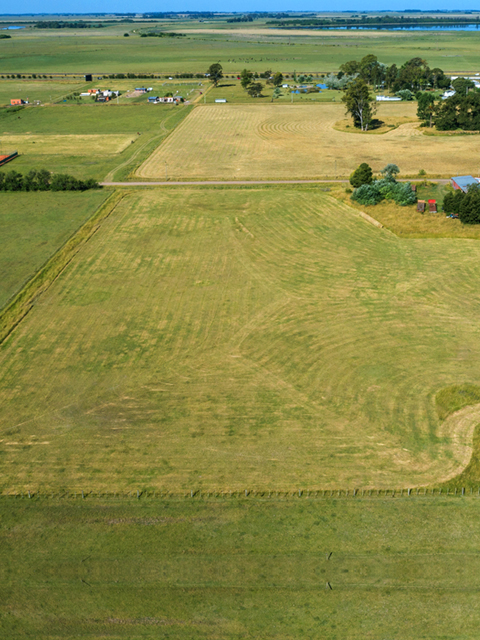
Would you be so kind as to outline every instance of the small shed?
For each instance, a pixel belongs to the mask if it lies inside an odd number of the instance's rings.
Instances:
[[[148,97],[148,102],[150,103],[154,103],[158,101],[159,99],[159,97]]]
[[[228,101],[224,98],[218,98],[220,99],[215,99],[215,103],[225,103]]]
[[[425,208],[426,204],[424,200],[419,200],[417,203],[417,211],[423,213],[425,212]]]
[[[15,151],[11,153],[6,155],[0,155],[0,166],[1,166],[9,162],[15,158],[18,157],[18,153],[19,152]]]
[[[453,177],[449,180],[451,185],[455,190],[462,190],[465,194],[471,185],[475,185],[479,184],[477,180],[470,175],[465,176],[461,176]]]
[[[92,82],[92,74],[85,74],[85,76],[84,77],[86,82]]]
[[[437,211],[437,209],[436,200],[432,199],[430,200],[428,200],[429,210],[429,212],[434,213],[438,212]]]

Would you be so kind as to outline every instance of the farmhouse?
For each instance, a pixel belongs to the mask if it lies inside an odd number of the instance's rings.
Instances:
[[[25,104],[25,103],[26,102],[21,99],[11,99],[10,102],[11,106],[15,106]]]
[[[461,176],[453,177],[449,180],[451,185],[455,190],[462,190],[465,194],[468,190],[469,186],[479,184],[479,180],[475,179],[470,175],[465,176]]]

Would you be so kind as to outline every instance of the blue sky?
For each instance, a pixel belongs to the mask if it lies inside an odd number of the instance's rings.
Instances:
[[[165,0],[161,2],[153,0],[144,0],[133,2],[129,0],[86,0],[80,3],[76,0],[19,0],[13,4],[9,4],[10,13],[14,5],[16,14],[23,13],[43,13],[130,12],[169,11],[283,11],[291,10],[314,11],[326,11],[332,8],[332,3],[304,0],[293,2],[289,0],[232,0],[228,2],[217,0]],[[354,0],[336,0],[335,11],[350,10],[358,11],[379,10],[399,10],[413,8],[425,10],[440,9],[477,9],[480,3],[467,1],[459,7],[455,6],[450,2],[437,2],[426,0],[418,7],[416,2],[395,1],[389,2],[374,0],[366,0],[362,2]],[[7,9],[6,3],[3,10],[0,8],[1,13]]]

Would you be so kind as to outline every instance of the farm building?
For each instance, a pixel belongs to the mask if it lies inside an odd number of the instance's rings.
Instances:
[[[401,98],[399,97],[387,96],[383,95],[380,95],[376,96],[376,101],[401,101]]]
[[[92,74],[85,74],[85,76],[84,77],[86,82],[92,82]]]
[[[18,157],[18,153],[19,152],[15,151],[11,153],[6,155],[0,155],[0,166],[4,165],[12,160],[17,157]]]
[[[465,194],[468,190],[469,186],[479,184],[479,181],[470,175],[465,176],[461,176],[453,177],[449,180],[451,185],[455,190],[462,190]]]
[[[25,104],[25,103],[26,102],[21,99],[11,99],[10,102],[11,106],[16,106],[20,105]]]
[[[225,103],[228,101],[224,98],[218,98],[220,99],[215,99],[215,103]]]
[[[148,97],[148,102],[151,103],[155,103],[159,101],[159,97],[155,97],[151,96],[153,97]]]

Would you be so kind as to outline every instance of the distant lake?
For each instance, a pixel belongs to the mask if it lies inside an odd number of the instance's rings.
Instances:
[[[3,27],[0,29],[5,30],[14,30],[27,28],[24,26],[9,26],[7,27]]]

